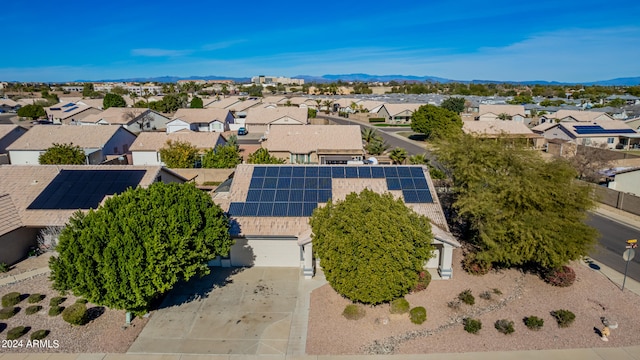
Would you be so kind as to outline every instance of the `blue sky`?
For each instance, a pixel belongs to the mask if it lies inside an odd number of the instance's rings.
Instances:
[[[534,80],[581,82],[640,76],[640,1],[546,1],[527,2],[498,0],[487,2],[465,0],[449,1],[390,1],[368,0],[274,2],[256,1],[159,1],[151,2],[113,0],[89,2],[73,0],[61,2],[33,0],[8,2],[0,13],[4,44],[0,62],[0,81],[43,81],[52,82],[164,76],[199,76],[214,75],[236,77],[263,75],[283,76],[364,73],[382,75],[391,74],[431,76],[460,80],[486,79],[519,81]]]

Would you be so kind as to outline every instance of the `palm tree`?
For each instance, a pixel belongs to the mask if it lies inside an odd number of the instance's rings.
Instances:
[[[497,118],[501,120],[511,120],[512,118],[509,114],[505,113],[502,113],[498,114]]]
[[[133,104],[132,107],[135,107],[136,102],[135,100],[138,96],[136,92],[132,91],[131,91],[129,95],[132,100]]]
[[[380,155],[384,153],[390,146],[387,142],[381,139],[375,139],[375,140],[366,145],[365,148],[368,154],[373,155]]]
[[[413,155],[409,157],[409,163],[413,165],[428,165],[430,161],[430,159],[428,158],[426,153],[422,153],[424,154],[419,154]]]
[[[329,99],[324,101],[323,100],[323,105],[327,107],[326,108],[325,113],[328,114],[331,112],[331,106],[333,105],[333,101]]]
[[[322,99],[315,99],[314,101],[316,102],[317,106],[317,110],[320,111],[320,108],[322,103]]]
[[[361,133],[362,139],[367,145],[376,140],[380,140],[380,137],[378,133],[377,129],[372,128],[368,127],[366,127],[362,129]]]
[[[237,136],[235,135],[231,135],[227,141],[227,145],[233,146],[237,150],[239,150],[239,145],[237,141]]]
[[[393,149],[389,155],[389,157],[393,162],[395,164],[403,164],[407,157],[407,151],[403,148],[401,148],[397,147]]]

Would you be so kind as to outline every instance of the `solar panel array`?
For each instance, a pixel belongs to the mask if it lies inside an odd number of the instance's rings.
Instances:
[[[605,129],[598,125],[574,125],[575,132],[581,135],[598,134],[609,134],[630,133],[636,133],[632,128],[626,129]]]
[[[145,174],[146,170],[62,170],[27,208],[40,210],[49,209],[65,210],[97,208],[105,196],[120,193],[131,187],[137,187]]]
[[[332,198],[332,179],[385,179],[389,190],[401,190],[406,203],[432,203],[433,199],[429,190],[427,181],[421,167],[365,166],[255,166],[245,202],[231,202],[228,213],[233,216],[296,217],[306,217],[310,216],[319,203],[324,203]]]

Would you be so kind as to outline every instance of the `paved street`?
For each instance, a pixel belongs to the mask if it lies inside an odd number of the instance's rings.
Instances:
[[[640,229],[626,225],[609,218],[596,214],[591,214],[587,220],[587,224],[593,226],[600,232],[599,243],[591,254],[592,258],[623,274],[626,262],[622,259],[622,254],[625,249],[625,241],[631,239],[636,239],[640,240]],[[628,276],[636,280],[640,280],[640,251],[637,249],[635,258],[629,263],[628,272]]]

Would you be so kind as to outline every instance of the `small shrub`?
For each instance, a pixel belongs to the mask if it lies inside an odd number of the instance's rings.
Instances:
[[[7,340],[15,340],[21,337],[29,331],[29,327],[19,326],[9,330],[7,333]]]
[[[535,316],[530,316],[525,318],[524,319],[524,323],[530,330],[534,330],[535,331],[539,330],[543,327],[544,323],[544,320]]]
[[[468,305],[474,305],[475,303],[475,299],[473,295],[472,294],[470,289],[468,289],[463,291],[458,295],[458,299]]]
[[[565,266],[555,269],[551,269],[543,273],[543,277],[544,281],[554,286],[562,287],[566,287],[570,286],[575,282],[576,276],[575,271],[571,267]]]
[[[448,302],[447,305],[449,307],[455,310],[459,310],[461,306],[462,302],[458,299],[457,298],[453,300]]]
[[[11,307],[21,302],[22,298],[21,299],[21,294],[18,292],[12,292],[7,294],[2,297],[2,307]]]
[[[482,322],[478,319],[469,318],[465,318],[463,321],[464,326],[464,330],[470,333],[475,334],[476,334],[481,330],[482,326]]]
[[[0,273],[5,273],[9,271],[9,266],[5,263],[0,262]]]
[[[493,288],[495,289],[492,289],[493,294],[498,295],[502,295],[501,289],[500,291],[498,288]]]
[[[41,309],[42,311],[42,306],[37,305],[33,305],[31,306],[30,306],[25,309],[25,313],[28,315],[32,315],[39,312]]]
[[[500,332],[506,335],[509,334],[513,333],[515,331],[514,326],[514,322],[506,319],[500,319],[495,322],[494,327]]]
[[[409,312],[411,322],[415,324],[421,324],[426,321],[427,317],[426,309],[423,307],[414,307],[416,308],[412,308]]]
[[[48,330],[38,330],[32,333],[31,332],[30,339],[33,340],[41,340],[45,338],[49,335],[50,331]]]
[[[66,308],[62,312],[62,316],[65,321],[73,325],[82,325],[86,324],[88,320],[87,311],[85,304],[76,302],[76,303]]]
[[[365,310],[362,306],[355,304],[350,304],[345,307],[345,308],[342,314],[343,316],[349,320],[357,320],[361,319],[366,315],[366,311]]]
[[[3,320],[8,319],[12,317],[18,313],[19,309],[15,307],[6,307],[8,308],[4,308],[0,309],[0,320]]]
[[[417,292],[425,290],[431,282],[432,278],[431,274],[428,271],[424,270],[418,273],[418,280],[416,284],[412,290],[410,291],[414,292]]]
[[[51,298],[49,304],[51,306],[57,306],[64,302],[67,299],[65,298],[60,296],[56,296],[56,297]]]
[[[410,309],[410,305],[408,301],[407,300],[403,298],[393,300],[390,304],[390,313],[395,314],[402,314],[407,313]]]
[[[488,273],[492,268],[491,264],[483,261],[476,258],[475,254],[471,253],[467,253],[462,262],[462,266],[464,270],[473,275],[484,275]]]
[[[28,303],[33,304],[37,303],[41,301],[45,298],[45,295],[39,294],[32,294],[27,298]]]
[[[51,316],[56,316],[60,315],[65,308],[60,306],[56,306],[51,306],[48,312],[48,315]]]
[[[479,297],[485,300],[491,300],[492,296],[491,292],[487,291],[483,291],[483,292],[479,294]]]
[[[552,311],[551,314],[556,320],[559,327],[564,328],[568,327],[572,324],[575,319],[575,314],[568,310],[560,309],[561,310]]]
[[[88,302],[88,300],[83,298],[78,298],[76,301],[76,303],[83,304],[87,304]]]

